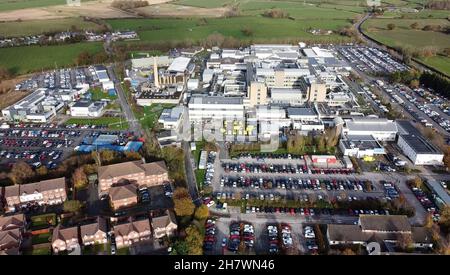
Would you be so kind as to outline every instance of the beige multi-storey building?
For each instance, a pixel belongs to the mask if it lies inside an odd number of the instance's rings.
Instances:
[[[131,183],[126,185],[121,186],[117,186],[111,187],[109,191],[110,203],[113,210],[117,210],[125,207],[129,207],[134,205],[137,204],[137,191],[136,193],[137,188],[136,184]]]
[[[65,179],[64,177],[60,178],[42,181],[34,183],[15,185],[5,187],[4,193],[4,197],[6,201],[6,212],[13,212],[21,206],[30,203],[36,203],[40,205],[54,205],[63,203],[67,197]]]
[[[148,163],[143,163],[140,161],[132,161],[105,166],[98,167],[98,180],[99,182],[98,187],[100,196],[108,194],[109,189],[116,184],[125,182],[136,183],[138,187],[146,186],[147,187],[155,186],[164,184],[164,182],[169,180],[167,167],[163,161]]]
[[[151,221],[153,232],[153,234],[155,238],[161,238],[165,236],[169,237],[174,235],[175,234],[178,227],[177,224],[174,213],[170,210],[166,210],[165,214],[163,216],[157,217],[152,218],[152,223]]]
[[[114,231],[116,244],[117,248],[128,247],[134,243],[151,239],[152,234],[150,224],[148,219],[137,221],[118,225],[114,225]]]
[[[248,105],[252,107],[254,106],[261,105],[266,105],[267,103],[268,91],[267,87],[264,83],[258,82],[251,82],[248,91]]]

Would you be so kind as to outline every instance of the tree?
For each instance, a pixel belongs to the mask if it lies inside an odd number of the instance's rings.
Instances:
[[[186,230],[186,236],[185,241],[187,245],[188,255],[202,255],[203,253],[203,248],[202,250],[203,242],[203,237],[201,233],[196,226],[192,225],[190,225]]]
[[[206,47],[221,46],[225,39],[223,35],[219,33],[212,33],[214,34],[210,34],[205,40],[205,45]]]
[[[347,248],[343,250],[341,254],[344,255],[356,255],[356,254],[352,249],[348,248]]]
[[[109,150],[104,150],[100,151],[100,157],[102,161],[103,162],[110,163],[116,159],[117,155],[115,151]]]
[[[253,31],[251,28],[247,27],[244,28],[240,31],[246,36],[252,36],[254,32]]]
[[[415,22],[411,24],[410,27],[412,29],[418,29],[419,25],[418,22]]]
[[[440,216],[439,224],[443,230],[444,233],[448,234],[450,231],[450,206],[445,206],[442,210]]]
[[[400,234],[398,237],[397,241],[398,247],[402,249],[404,251],[408,250],[412,248],[412,244],[413,244],[411,235],[409,234]]]
[[[415,79],[411,80],[411,81],[409,85],[412,89],[415,89],[419,87],[420,85],[420,84],[419,80]]]
[[[138,152],[130,151],[129,152],[125,152],[125,158],[128,160],[138,160],[142,159],[142,157]]]
[[[100,52],[96,54],[95,54],[92,59],[93,63],[96,64],[100,64],[106,62],[108,59],[108,57],[106,53],[104,52]]]
[[[35,174],[31,167],[25,162],[23,161],[17,161],[13,166],[9,175],[10,179],[12,180],[14,184],[21,184],[25,182],[26,180],[31,178],[35,176]]]
[[[88,175],[97,173],[97,169],[96,165],[90,164],[86,164],[83,166],[84,172],[87,176]]]
[[[174,205],[174,209],[178,217],[179,216],[190,216],[194,213],[195,207],[194,202],[193,204],[192,199],[187,189],[182,187],[179,187],[174,190],[173,197]]]
[[[11,73],[10,72],[7,68],[3,67],[0,67],[0,83],[4,80],[9,79],[11,77]]]
[[[195,211],[194,215],[195,219],[199,220],[203,220],[207,218],[209,215],[209,210],[207,206],[203,204],[202,205],[198,207]]]
[[[92,63],[92,56],[89,52],[85,51],[83,51],[77,56],[75,64],[76,63],[78,65],[87,65]]]
[[[396,27],[396,25],[392,23],[388,23],[390,24],[387,24],[387,29],[390,30],[394,30]]]
[[[412,180],[411,181],[411,185],[416,188],[422,189],[423,187],[423,180],[418,176],[417,176]]]
[[[82,189],[86,187],[88,183],[88,179],[82,167],[78,167],[80,168],[75,169],[74,174],[73,172],[72,179],[73,185],[75,188],[76,189]]]
[[[46,166],[44,165],[43,165],[38,168],[36,170],[37,175],[42,176],[44,176],[48,174],[48,170]]]
[[[64,202],[63,206],[63,210],[64,212],[79,213],[82,207],[82,205],[80,201],[76,200],[68,200]]]

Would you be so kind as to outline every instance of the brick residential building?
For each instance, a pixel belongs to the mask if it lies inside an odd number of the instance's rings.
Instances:
[[[63,203],[67,197],[65,179],[64,177],[32,183],[9,186],[5,187],[3,196],[4,196],[6,203],[6,212],[13,212],[22,206],[29,204],[36,203],[40,205],[54,205]]]
[[[142,161],[132,161],[98,167],[98,177],[99,185],[98,183],[99,195],[102,196],[108,194],[109,189],[116,184],[125,182],[136,183],[140,187],[144,186],[148,187],[160,185],[169,180],[167,167],[163,161],[148,163],[142,163]]]
[[[107,228],[106,221],[103,217],[98,217],[94,223],[84,225],[80,226],[80,232],[81,238],[83,245],[88,246],[86,245],[102,244],[107,243]]]
[[[113,210],[117,210],[123,208],[132,206],[137,204],[137,188],[136,184],[130,183],[130,184],[119,186],[110,187],[109,192],[110,204]]]
[[[79,245],[78,230],[78,226],[66,228],[63,229],[59,224],[53,231],[52,240],[52,248],[55,253],[57,253],[61,251],[69,250],[69,251],[74,249]]]
[[[163,216],[157,217],[152,218],[152,223],[151,221],[153,232],[154,239],[155,238],[161,238],[165,236],[169,237],[174,235],[178,227],[177,224],[175,216],[173,212],[169,210],[166,210],[165,214]]]
[[[114,231],[116,244],[117,248],[127,247],[135,243],[151,239],[152,234],[150,224],[148,219],[136,221],[118,225],[114,226]]]
[[[18,214],[10,216],[0,216],[0,250],[1,254],[19,254],[19,249],[21,245],[22,241],[22,235],[25,230],[26,224],[26,220],[24,214]]]

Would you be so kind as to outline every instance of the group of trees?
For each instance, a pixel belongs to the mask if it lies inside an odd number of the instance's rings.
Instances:
[[[249,27],[245,27],[240,31],[246,36],[252,36],[254,32],[252,31],[254,30]]]
[[[450,80],[447,78],[438,75],[434,73],[426,72],[425,72],[421,74],[420,79],[420,83],[434,90],[434,92],[435,92],[448,99],[450,99]]]
[[[22,161],[18,161],[13,165],[11,170],[9,174],[9,177],[14,184],[22,184],[34,178],[36,174],[35,173],[31,167],[26,162]]]
[[[287,145],[287,149],[288,153],[300,155],[304,154],[311,151],[309,148],[313,147],[313,151],[320,153],[329,153],[335,150],[334,148],[336,147],[339,140],[339,135],[338,131],[336,127],[327,129],[322,133],[312,133],[308,135],[302,135],[297,133],[288,137]]]
[[[9,69],[6,68],[2,66],[0,68],[0,83],[4,80],[5,80],[9,79],[12,75]]]
[[[428,9],[443,10],[450,10],[450,1],[446,0],[430,0],[426,3],[425,7]]]
[[[390,75],[390,79],[392,82],[401,83],[408,85],[412,87],[416,86],[417,87],[419,83],[420,73],[419,71],[412,69],[413,70],[401,71],[397,71],[393,73]]]
[[[111,6],[122,10],[131,10],[136,8],[145,7],[149,5],[148,1],[135,0],[131,1],[121,0],[116,0],[112,2]]]
[[[108,59],[108,57],[106,53],[104,52],[99,52],[95,54],[92,54],[86,51],[82,51],[77,57],[76,56],[75,63],[80,66],[81,65],[100,64],[106,62]]]
[[[192,201],[192,199],[187,189],[183,187],[179,187],[174,190],[173,194],[174,210],[177,216],[191,216],[193,215],[195,210],[195,206]]]
[[[224,14],[224,16],[225,18],[236,17],[240,16],[241,12],[239,6],[240,5],[233,5],[227,9]]]
[[[273,8],[275,9],[266,10],[263,14],[263,16],[271,18],[288,18],[289,16],[289,14],[287,12],[280,9]]]

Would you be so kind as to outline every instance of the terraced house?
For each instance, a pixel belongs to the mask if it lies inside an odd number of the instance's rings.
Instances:
[[[24,214],[19,214],[11,216],[4,216],[0,217],[0,255],[4,254],[9,255],[18,254],[20,246],[22,242],[22,235],[24,231],[26,224],[26,220]]]
[[[94,223],[92,223],[80,226],[80,232],[81,238],[83,245],[88,246],[86,245],[102,244],[107,243],[107,228],[106,221],[103,217],[98,217]]]
[[[9,186],[5,187],[3,194],[3,196],[6,202],[6,212],[14,212],[22,206],[25,206],[29,204],[48,205],[54,205],[63,203],[67,197],[65,179],[64,177],[32,183]]]
[[[150,224],[148,219],[136,221],[118,225],[114,226],[114,231],[116,244],[117,248],[127,247],[135,243],[151,239],[152,234]]]
[[[121,163],[98,167],[99,195],[102,196],[108,194],[109,189],[116,184],[131,183],[136,183],[138,187],[148,187],[160,185],[169,180],[167,167],[163,161],[148,163],[143,163],[140,161],[132,161]]]
[[[59,224],[53,231],[52,240],[52,247],[54,252],[56,253],[67,250],[70,251],[78,247],[79,247],[78,228],[78,226],[66,228],[63,229]]]

